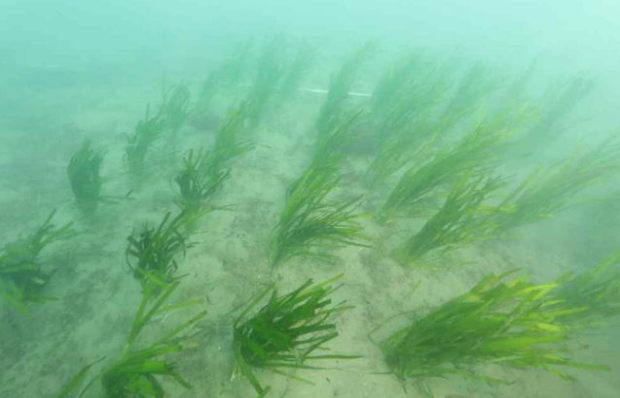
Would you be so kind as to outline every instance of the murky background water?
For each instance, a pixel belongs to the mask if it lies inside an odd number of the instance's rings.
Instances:
[[[616,397],[620,389],[617,314],[620,303],[619,235],[620,110],[620,4],[612,0],[578,1],[369,1],[119,1],[97,2],[2,0],[0,6],[0,331],[0,397],[55,397],[84,369],[65,396],[107,396],[250,397],[270,385],[269,397]],[[490,295],[462,296],[486,276],[516,270],[503,284],[528,274],[532,289],[550,288],[536,298],[517,291],[495,307],[507,327],[487,335],[473,326],[492,316],[475,318],[470,333],[457,321],[433,324],[437,340],[423,347],[450,347],[442,338],[455,330],[456,341],[474,336],[467,348],[502,337],[508,331],[544,339],[531,347],[537,354],[549,350],[574,364],[605,365],[609,369],[551,366],[575,377],[571,382],[536,367],[512,367],[507,354],[494,359],[456,353],[440,365],[510,382],[500,385],[458,376],[399,378],[384,341],[400,328],[410,327],[414,336],[422,336],[420,322],[461,300],[491,302]],[[310,278],[317,282],[339,275],[343,287],[325,293],[354,307],[330,317],[328,330],[339,334],[325,344],[335,354],[360,356],[305,363],[303,345],[290,350],[289,364],[315,365],[321,369],[285,369],[291,378],[261,368],[246,350],[244,357],[263,387],[252,386],[238,364],[239,316],[255,294],[277,285],[280,296],[295,290]],[[141,378],[143,395],[110,389],[123,381],[109,382],[111,370],[203,310],[208,312],[162,343],[171,350],[151,360],[171,366],[188,384],[167,375]],[[129,337],[141,302],[153,305],[180,278],[169,303],[192,303],[171,313],[156,312],[136,338]],[[169,228],[167,260],[141,257],[132,250],[160,225]],[[413,373],[430,369],[440,350],[410,367]],[[563,306],[577,312],[574,318],[544,312]],[[267,302],[266,297],[244,314],[247,321]],[[527,300],[530,312],[514,310]]]

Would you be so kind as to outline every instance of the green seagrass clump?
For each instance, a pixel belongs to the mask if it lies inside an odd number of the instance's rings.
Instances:
[[[617,320],[620,313],[620,251],[616,251],[596,265],[582,272],[567,275],[559,288],[555,290],[553,296],[560,301],[559,306],[566,307],[582,307],[584,311],[576,312],[569,312],[561,317],[562,321],[576,328],[592,329],[597,326],[603,325],[607,322]]]
[[[223,184],[228,178],[229,174],[228,170],[216,171],[211,171],[208,164],[209,160],[208,155],[200,151],[196,153],[192,149],[183,159],[183,165],[175,179],[179,193],[175,201],[181,212],[190,218],[195,218],[206,213],[215,208],[213,201],[216,194],[220,191]]]
[[[439,118],[443,130],[447,131],[471,114],[493,90],[496,86],[489,68],[478,61],[468,69],[461,78],[452,97],[448,102]]]
[[[403,95],[410,88],[410,84],[415,80],[420,71],[420,55],[416,53],[410,53],[405,56],[401,57],[382,74],[376,84],[373,90],[369,105],[373,114],[378,120],[382,120],[391,112],[390,109],[401,100]]]
[[[202,311],[188,320],[179,324],[149,345],[143,348],[138,348],[137,339],[144,328],[156,316],[161,316],[184,307],[195,305],[196,301],[191,301],[166,307],[164,305],[170,296],[176,289],[179,283],[175,282],[164,289],[157,300],[153,302],[155,293],[150,286],[145,291],[121,356],[111,365],[104,370],[101,376],[101,381],[105,398],[156,397],[165,397],[164,389],[158,378],[162,376],[170,377],[186,389],[191,389],[192,385],[178,373],[176,364],[169,359],[168,355],[184,351],[183,341],[188,337],[181,334],[193,326],[206,315],[206,311]],[[149,306],[150,301],[154,303]]]
[[[587,96],[591,94],[596,86],[596,82],[594,78],[584,74],[580,74],[569,79],[563,83],[552,88],[544,100],[545,104],[542,107],[540,116],[537,120],[526,133],[524,137],[524,143],[531,148],[538,145],[542,145],[547,141],[557,136],[558,131],[566,127],[561,125]]]
[[[163,286],[169,285],[179,278],[175,275],[178,268],[177,257],[185,255],[187,247],[191,247],[182,231],[189,219],[182,213],[171,219],[171,213],[167,213],[158,226],[145,225],[140,230],[134,230],[127,239],[128,243],[125,253],[126,263],[135,278],[139,280],[144,288],[150,285]]]
[[[144,118],[138,122],[134,130],[134,134],[126,135],[125,158],[129,173],[136,183],[142,182],[145,178],[150,165],[148,155],[154,145],[161,137],[165,130],[165,122],[160,113],[150,116],[150,108],[148,105],[146,111]]]
[[[421,213],[442,189],[455,183],[467,175],[485,170],[495,161],[494,154],[502,141],[508,135],[505,131],[487,123],[479,123],[470,132],[454,145],[440,149],[425,162],[419,164],[415,164],[406,170],[390,193],[381,210],[380,218],[385,221],[390,221],[399,216],[411,217]]]
[[[176,282],[165,287],[157,298],[154,286],[149,286],[144,290],[143,297],[132,324],[130,332],[120,355],[116,358],[82,388],[79,397],[83,396],[95,381],[99,380],[101,384],[101,396],[105,398],[162,398],[166,396],[164,386],[159,379],[163,377],[170,378],[186,389],[192,389],[191,384],[181,376],[178,371],[176,362],[169,357],[174,354],[179,354],[185,350],[184,343],[190,337],[185,333],[206,315],[206,311],[201,312],[191,318],[172,327],[153,342],[145,346],[139,343],[139,338],[144,328],[157,317],[165,316],[175,311],[199,304],[196,300],[169,305],[165,305],[180,283]],[[105,358],[87,365],[80,370],[76,375],[63,389],[57,398],[64,398],[75,396],[90,369]]]
[[[540,369],[565,379],[572,379],[566,368],[598,370],[607,370],[605,366],[588,365],[575,362],[570,358],[570,330],[561,319],[569,312],[582,312],[581,306],[564,305],[558,310],[554,293],[560,282],[537,285],[529,282],[527,277],[508,279],[512,272],[501,275],[491,275],[484,278],[468,292],[413,320],[380,342],[386,363],[393,374],[401,381],[411,380],[420,383],[430,379],[454,376],[494,383],[512,383],[506,380],[489,376],[484,372],[485,366],[496,365],[520,369]]]
[[[405,265],[415,264],[427,256],[434,254],[437,259],[440,254],[490,238],[492,234],[496,229],[496,225],[489,213],[488,209],[484,209],[484,201],[503,184],[497,178],[473,177],[467,176],[456,183],[443,205],[424,225],[420,230],[409,238],[405,243],[395,250],[393,254],[396,260]]]
[[[276,287],[269,287],[254,297],[235,320],[234,327],[233,351],[235,360],[235,374],[245,377],[252,385],[260,397],[264,397],[271,389],[262,385],[255,373],[255,369],[265,369],[292,379],[306,381],[292,372],[297,369],[322,369],[313,364],[317,361],[358,358],[354,356],[324,353],[327,344],[339,335],[333,320],[335,316],[350,308],[345,302],[333,303],[330,296],[339,286],[332,285],[342,276],[340,275],[315,285],[311,279],[286,295],[280,295]],[[253,310],[267,296],[269,301],[260,309],[251,315]]]
[[[248,138],[249,130],[250,105],[245,101],[240,104],[230,108],[222,125],[217,131],[213,147],[207,155],[207,160],[205,166],[206,171],[216,175],[229,169],[232,162],[241,156],[254,149],[255,146],[252,141]]]
[[[193,111],[194,114],[203,114],[207,112],[211,106],[214,98],[222,91],[229,91],[234,92],[239,89],[239,84],[243,79],[246,72],[249,55],[250,46],[246,43],[237,46],[232,53],[219,64],[211,70],[210,70],[202,84]]]
[[[370,163],[365,177],[368,188],[374,190],[379,186],[384,186],[391,182],[393,176],[397,175],[401,170],[411,170],[414,164],[418,166],[423,163],[425,159],[430,159],[433,155],[433,149],[437,143],[433,138],[436,134],[436,126],[427,116],[420,116],[396,126],[384,130],[385,134],[380,135],[377,147],[376,154]]]
[[[58,228],[51,222],[56,212],[55,209],[37,229],[28,235],[13,242],[6,244],[0,251],[0,289],[8,303],[21,312],[27,312],[27,303],[41,303],[56,299],[45,294],[44,290],[54,274],[44,271],[43,264],[40,259],[40,253],[48,246],[58,241],[70,238],[74,235],[72,228],[72,222],[67,223]]]
[[[350,245],[354,246],[367,247],[362,231],[363,227],[357,220],[363,215],[355,212],[362,197],[355,197],[347,200],[333,201],[327,198],[337,185],[339,181],[339,177],[333,167],[311,167],[289,186],[284,207],[281,212],[279,221],[272,233],[270,247],[270,259],[272,264],[276,265],[291,258],[299,256],[312,258],[327,262],[334,262],[338,258],[329,251]]]
[[[338,169],[344,157],[344,153],[348,146],[354,142],[358,137],[358,129],[364,113],[360,110],[344,112],[331,122],[327,128],[319,131],[314,145],[311,162],[312,167],[324,167],[328,166]]]
[[[331,123],[338,120],[338,119],[346,109],[347,99],[355,81],[357,79],[360,69],[373,53],[374,49],[374,45],[368,44],[357,50],[347,58],[338,71],[330,78],[329,89],[326,100],[322,106],[316,124],[317,131],[321,134],[324,131],[329,129]]]
[[[67,172],[73,194],[79,209],[85,216],[92,216],[97,209],[99,204],[104,200],[101,194],[101,187],[104,181],[100,176],[100,170],[103,159],[103,152],[93,150],[89,142],[85,142],[81,147],[71,158],[67,168]]]
[[[449,82],[437,61],[430,61],[418,53],[410,53],[401,58],[380,77],[373,91],[369,106],[372,136],[376,149],[376,154],[370,166],[366,177],[370,187],[375,187],[416,159],[418,163],[421,157],[418,151],[433,136],[440,135],[442,128],[441,119],[437,120],[437,114]]]
[[[304,78],[308,73],[312,66],[315,60],[315,51],[309,44],[302,44],[298,49],[291,63],[286,67],[279,90],[278,96],[279,102],[289,101],[295,98],[297,93]]]
[[[257,70],[246,99],[247,113],[250,126],[254,130],[262,120],[277,94],[282,78],[282,45],[281,40],[274,38],[264,45],[259,55]]]
[[[179,193],[175,201],[181,212],[190,218],[194,219],[218,208],[214,202],[216,196],[230,176],[230,168],[234,160],[240,157],[254,148],[253,143],[246,137],[247,133],[248,110],[246,102],[240,105],[232,107],[221,127],[218,129],[213,147],[207,151],[198,151],[190,150],[183,160],[183,164],[175,179]]]
[[[174,140],[181,127],[185,124],[189,114],[189,110],[190,92],[186,85],[182,84],[175,84],[168,88],[163,87],[162,100],[162,104],[159,112],[166,127],[171,133]]]
[[[421,118],[429,118],[429,111],[436,111],[437,106],[439,106],[448,86],[447,78],[436,61],[430,61],[418,53],[410,53],[401,58],[380,77],[372,93],[369,105],[376,135],[380,143],[396,134],[400,133],[404,127]]]
[[[571,207],[576,196],[594,185],[618,176],[620,169],[620,140],[615,137],[611,137],[595,147],[583,150],[564,160],[550,166],[534,170],[504,198],[499,207],[500,211],[497,216],[496,222],[501,229],[505,231],[535,223],[553,216]]]

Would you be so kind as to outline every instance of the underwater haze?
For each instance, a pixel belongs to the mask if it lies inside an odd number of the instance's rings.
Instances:
[[[0,0],[0,398],[259,397],[614,398],[620,395],[620,153],[620,2],[613,0],[479,0],[383,0],[145,1]]]

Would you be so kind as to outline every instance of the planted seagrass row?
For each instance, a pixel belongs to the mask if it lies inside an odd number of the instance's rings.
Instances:
[[[340,275],[316,284],[309,280],[289,293],[281,296],[273,285],[260,292],[251,299],[234,321],[231,353],[235,362],[234,375],[245,377],[252,385],[259,397],[265,397],[271,388],[263,386],[255,372],[259,370],[268,370],[292,379],[310,382],[293,373],[303,369],[322,369],[314,364],[328,361],[354,359],[358,356],[325,353],[328,344],[339,335],[333,320],[341,313],[351,308],[345,302],[333,303],[330,295],[340,287],[333,285],[340,279]],[[81,396],[94,385],[97,380],[100,384],[99,395],[106,398],[153,397],[163,397],[167,394],[160,379],[169,378],[187,389],[193,388],[191,384],[181,376],[170,356],[185,351],[184,343],[193,335],[187,333],[207,314],[204,310],[174,326],[150,344],[140,344],[140,333],[157,318],[174,312],[200,305],[200,301],[192,300],[165,305],[180,283],[173,282],[157,293],[155,285],[149,285],[144,289],[142,299],[120,354],[114,356],[98,374],[85,384],[86,376],[94,366],[106,359],[105,357],[84,367],[64,387],[57,398],[73,397],[79,390]],[[258,311],[254,310],[266,297],[267,301]]]
[[[515,271],[484,277],[469,291],[407,322],[402,322],[378,342],[390,372],[402,382],[412,382],[426,392],[431,392],[428,382],[436,378],[460,377],[497,384],[510,384],[514,381],[489,375],[489,366],[499,366],[524,370],[539,369],[571,381],[570,369],[607,370],[607,366],[587,364],[573,359],[575,346],[571,342],[585,330],[618,317],[620,313],[620,256],[615,253],[598,265],[575,276],[569,274],[553,282],[542,284],[532,284],[527,276],[513,277]],[[327,353],[328,346],[339,334],[333,319],[351,307],[344,302],[334,303],[331,297],[338,288],[340,275],[314,285],[310,279],[287,294],[281,295],[273,285],[251,297],[234,320],[231,353],[235,363],[234,375],[246,378],[261,398],[271,391],[258,378],[264,369],[292,379],[310,382],[298,374],[299,370],[322,369],[321,362],[353,359],[359,356]],[[165,396],[165,390],[159,379],[162,375],[170,377],[186,388],[192,387],[179,373],[168,355],[181,352],[188,335],[184,334],[205,315],[204,311],[177,325],[145,348],[139,348],[137,342],[142,329],[155,318],[170,312],[200,304],[194,300],[167,306],[163,306],[180,283],[174,282],[164,287],[157,297],[155,285],[147,285],[132,327],[121,354],[106,367],[82,389],[89,389],[96,380],[100,380],[103,397]],[[93,363],[85,366],[65,388],[59,397],[67,397],[82,384]]]
[[[437,262],[445,252],[489,239],[506,236],[512,230],[549,218],[574,205],[579,194],[598,183],[612,180],[620,171],[620,143],[614,136],[597,145],[549,167],[536,169],[522,182],[510,190],[505,190],[507,183],[502,179],[484,179],[494,162],[493,153],[508,135],[501,127],[512,117],[508,114],[501,114],[470,132],[453,148],[440,151],[427,162],[406,171],[388,197],[379,216],[380,221],[395,220],[397,216],[405,218],[421,218],[425,220],[422,227],[392,253],[395,259],[403,265],[418,263],[424,258],[430,263]],[[448,195],[443,197],[445,190],[449,187]]]

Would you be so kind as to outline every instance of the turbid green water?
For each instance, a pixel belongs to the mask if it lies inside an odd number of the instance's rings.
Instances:
[[[0,397],[427,397],[616,397],[620,388],[620,353],[615,343],[620,315],[620,195],[619,78],[620,6],[613,1],[487,2],[344,1],[284,2],[112,1],[100,4],[25,0],[2,2],[0,39]]]

